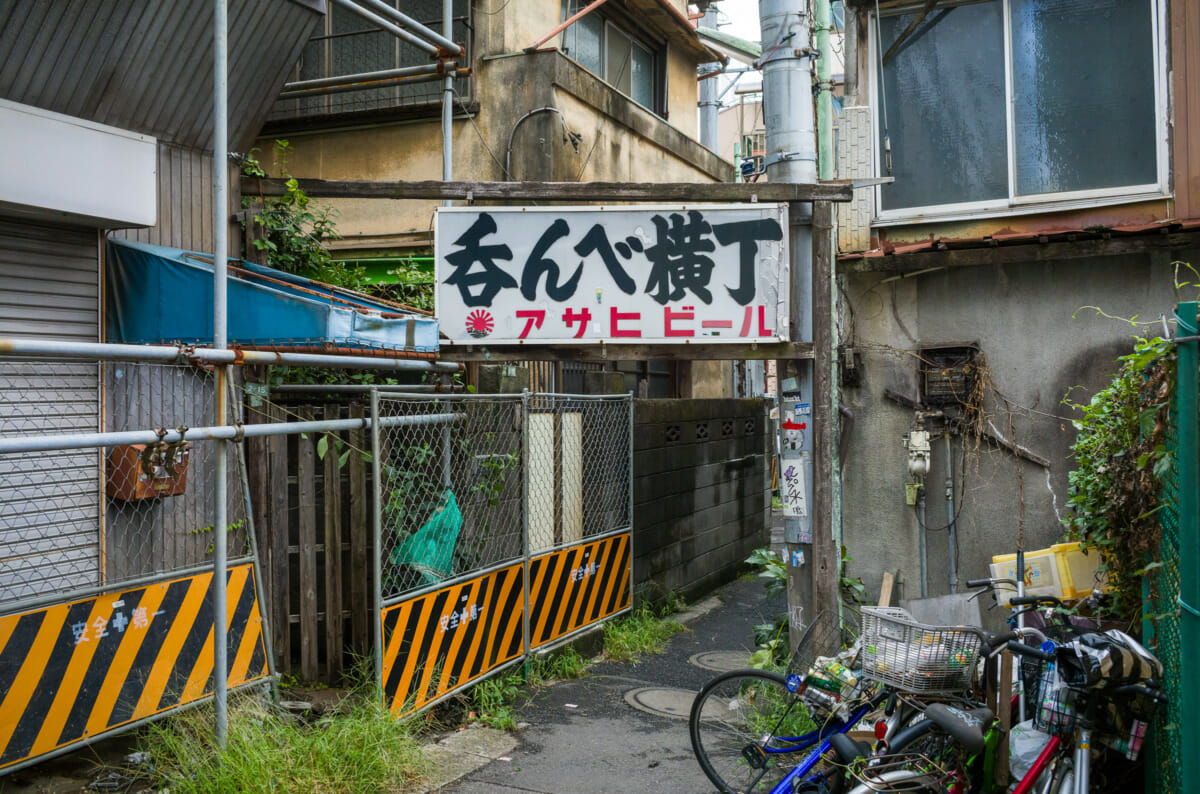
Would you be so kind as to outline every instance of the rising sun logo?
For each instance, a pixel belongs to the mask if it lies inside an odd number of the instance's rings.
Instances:
[[[491,314],[487,310],[479,309],[472,312],[467,316],[466,325],[466,330],[473,338],[480,339],[488,336],[494,331],[494,320]]]

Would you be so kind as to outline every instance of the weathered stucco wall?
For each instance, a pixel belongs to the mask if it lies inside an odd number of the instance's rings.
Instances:
[[[1051,461],[1049,471],[989,442],[965,445],[958,435],[952,441],[958,520],[959,582],[985,575],[992,555],[1015,551],[1023,497],[1025,549],[1041,548],[1059,540],[1066,498],[1074,413],[1060,402],[1074,386],[1073,399],[1084,402],[1116,371],[1115,357],[1129,351],[1134,333],[1160,334],[1159,313],[1169,314],[1176,299],[1169,256],[1133,255],[1129,256],[949,269],[898,280],[879,274],[850,276],[846,292],[851,310],[842,313],[853,325],[842,334],[862,355],[862,385],[842,390],[842,400],[856,415],[845,450],[843,508],[845,541],[853,558],[851,573],[866,578],[869,592],[876,592],[885,569],[898,574],[902,598],[919,597],[918,526],[914,509],[905,505],[906,455],[901,436],[915,427],[913,411],[884,396],[884,390],[917,395],[917,351],[921,346],[977,341],[987,361],[987,421],[992,431]],[[929,593],[934,596],[949,592],[947,526],[944,492],[944,442],[935,438],[927,495]],[[1140,316],[1151,323],[1139,329],[1086,308],[1094,305],[1113,317]],[[1191,253],[1190,261],[1200,261],[1200,252]]]
[[[453,122],[454,176],[470,180],[503,180],[505,154],[514,125],[528,110],[549,105],[561,109],[569,129],[583,134],[578,153],[564,141],[558,114],[542,112],[521,123],[513,139],[512,179],[575,181],[731,181],[732,166],[699,145],[683,130],[675,129],[561,54],[553,51],[481,61],[477,69],[477,112],[472,119],[458,118]],[[441,131],[438,119],[376,125],[359,128],[287,135],[291,145],[287,168],[293,176],[325,179],[410,180],[441,179]],[[436,201],[330,200],[338,212],[339,248],[368,248],[428,242]],[[272,139],[259,140],[263,161],[269,165]]]

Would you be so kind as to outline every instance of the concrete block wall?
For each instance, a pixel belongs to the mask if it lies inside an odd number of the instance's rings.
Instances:
[[[691,600],[736,577],[749,553],[769,542],[770,466],[766,401],[759,399],[697,399],[689,400],[636,400],[634,406],[634,572],[637,597],[658,602],[674,591]]]

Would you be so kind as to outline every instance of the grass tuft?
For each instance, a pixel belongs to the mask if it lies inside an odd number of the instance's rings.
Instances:
[[[628,662],[635,661],[643,655],[651,653],[662,653],[668,640],[675,634],[685,630],[683,625],[661,612],[656,612],[647,605],[643,605],[624,617],[606,624],[604,654],[607,659],[620,662]]]
[[[344,713],[328,716],[306,725],[294,719],[274,714],[262,702],[247,699],[230,709],[227,748],[219,752],[213,733],[212,707],[199,708],[151,725],[139,740],[140,749],[151,755],[159,785],[172,791],[221,794],[228,792],[313,792],[321,794],[353,794],[400,789],[421,779],[427,763],[407,723],[393,719],[382,706],[371,702],[355,704]]]
[[[523,687],[534,689],[548,685],[556,681],[577,679],[585,674],[590,663],[571,646],[567,646],[552,654],[534,656],[530,659],[527,670],[517,666],[513,672],[487,679],[475,685],[471,691],[472,702],[477,712],[477,719],[487,726],[502,730],[515,730],[517,722],[516,703]]]

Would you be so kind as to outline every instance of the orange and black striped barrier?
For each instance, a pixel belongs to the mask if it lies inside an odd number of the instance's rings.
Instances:
[[[213,660],[212,573],[205,573],[0,617],[0,770],[154,716],[212,694]],[[228,686],[232,688],[269,675],[252,564],[231,567],[228,574],[229,654]]]
[[[530,631],[532,649],[542,646],[631,606],[630,569],[631,534],[623,533],[539,556],[531,561],[530,582]]]
[[[519,563],[442,589],[426,593],[386,608],[382,611],[383,663],[382,676],[385,702],[397,716],[415,710],[523,654],[524,564]]]

